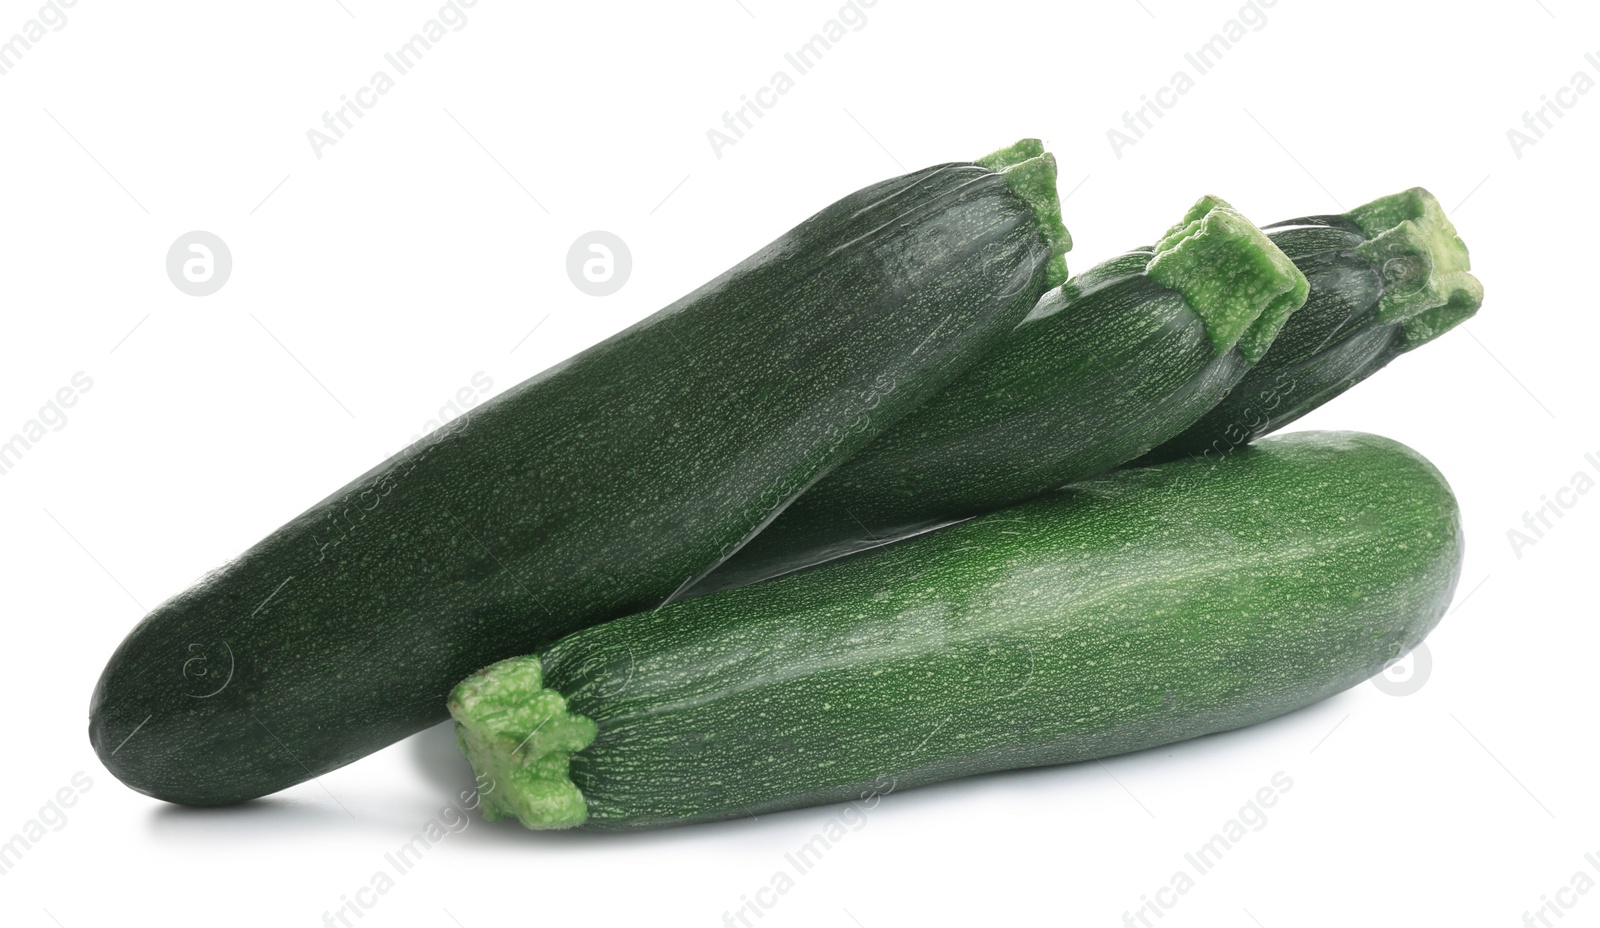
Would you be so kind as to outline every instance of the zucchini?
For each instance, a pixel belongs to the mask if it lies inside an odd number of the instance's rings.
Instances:
[[[1218,198],[1204,197],[1152,247],[1136,249],[1092,269],[1046,295],[996,352],[973,366],[950,386],[813,486],[756,537],[679,599],[758,581],[1036,496],[1050,489],[1098,474],[1140,455],[1181,431],[1223,399],[1271,344],[1275,333],[1306,298],[1307,279],[1260,230]]]
[[[193,805],[226,804],[264,795],[341,766],[443,719],[445,697],[459,678],[495,660],[536,649],[585,626],[657,604],[732,552],[806,486],[935,392],[1011,330],[1063,268],[1059,255],[1070,245],[1057,214],[1053,159],[1030,140],[975,163],[943,164],[867,187],[827,207],[716,279],[638,324],[503,393],[354,481],[147,616],[117,649],[98,682],[91,705],[90,740],[106,767],[130,787],[158,798]]]
[[[1265,441],[1219,461],[1191,460],[1125,471],[821,568],[623,618],[569,636],[536,656],[509,659],[464,679],[449,700],[459,744],[477,771],[494,783],[481,794],[485,818],[513,815],[530,828],[626,829],[731,818],[860,797],[984,772],[1100,758],[1250,725],[1326,698],[1366,679],[1419,642],[1441,617],[1456,586],[1463,548],[1456,501],[1441,475],[1422,456],[1389,439],[1356,433],[1300,432]]]
[[[1362,205],[1346,214],[1289,220],[1264,229],[1311,281],[1307,303],[1284,328],[1264,357],[1215,408],[1137,463],[1150,463],[1186,456],[1224,453],[1292,422],[1372,375],[1398,356],[1432,340],[1476,313],[1482,302],[1482,286],[1469,272],[1469,253],[1436,198],[1420,187]]]

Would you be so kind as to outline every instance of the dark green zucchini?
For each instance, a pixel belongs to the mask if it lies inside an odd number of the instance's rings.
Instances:
[[[1364,204],[1346,214],[1289,220],[1264,229],[1310,280],[1310,294],[1304,306],[1285,327],[1263,358],[1213,410],[1137,463],[1144,464],[1186,456],[1222,454],[1287,425],[1369,377],[1397,357],[1433,339],[1474,315],[1482,303],[1482,286],[1469,272],[1469,253],[1436,199],[1420,187]]]
[[[103,763],[129,787],[165,800],[196,805],[231,803],[273,792],[343,765],[440,720],[450,686],[485,663],[538,648],[587,625],[658,604],[733,551],[805,487],[926,399],[1011,330],[1045,290],[1069,242],[1057,216],[1053,161],[1037,142],[1026,142],[977,163],[945,164],[872,185],[822,210],[721,276],[651,317],[487,402],[348,485],[144,618],[113,655],[92,696],[90,738]]]
[[[568,636],[538,656],[510,659],[465,679],[450,698],[459,743],[475,768],[494,784],[480,795],[487,819],[513,815],[529,827],[623,829],[732,818],[880,793],[991,771],[1099,758],[1246,726],[1316,702],[1365,680],[1421,641],[1443,614],[1457,582],[1463,548],[1456,501],[1438,470],[1416,453],[1388,439],[1356,433],[1304,432],[1273,438],[1214,463],[1196,459],[1126,471],[816,569],[630,616]]]
[[[1306,298],[1306,280],[1289,259],[1246,219],[1217,198],[1205,197],[1156,244],[1103,263],[1048,294],[994,354],[977,363],[949,387],[810,488],[753,540],[679,598],[688,598],[761,580],[1023,500],[1055,487],[1104,472],[1168,440],[1222,400],[1272,342],[1274,334]]]

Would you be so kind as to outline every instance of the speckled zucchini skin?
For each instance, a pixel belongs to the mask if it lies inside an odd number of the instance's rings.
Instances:
[[[444,718],[446,696],[459,678],[497,659],[543,647],[578,628],[658,604],[732,551],[809,484],[949,381],[1021,320],[1047,286],[1047,267],[1064,250],[1004,174],[977,164],[955,162],[870,186],[824,209],[721,276],[651,317],[495,398],[348,485],[146,617],[114,653],[93,694],[89,738],[104,764],[129,787],[162,799],[196,806],[237,802],[280,790],[366,755]],[[1027,166],[1054,203],[1054,161],[1032,149]]]
[[[1119,473],[818,569],[624,618],[568,636],[543,653],[544,686],[566,697],[566,709],[597,724],[593,743],[570,756],[570,777],[587,803],[587,828],[625,829],[731,818],[897,790],[989,771],[1097,759],[1249,725],[1326,698],[1368,678],[1421,640],[1443,615],[1457,582],[1463,548],[1456,502],[1441,474],[1417,453],[1388,439],[1357,433],[1302,432],[1269,439],[1216,463],[1191,460]]]

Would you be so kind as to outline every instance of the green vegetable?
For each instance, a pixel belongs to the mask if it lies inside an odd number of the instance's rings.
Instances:
[[[199,805],[231,803],[270,793],[353,761],[444,718],[444,699],[459,678],[493,661],[538,648],[587,625],[656,605],[734,550],[806,486],[939,389],[1011,330],[1042,293],[1069,243],[1055,211],[1054,162],[1037,142],[1025,142],[984,161],[936,166],[868,187],[832,204],[721,276],[653,316],[497,397],[359,478],[145,618],[116,650],[98,683],[91,708],[90,740],[107,768],[131,787],[164,800]]]
[[[1263,358],[1213,410],[1144,458],[1140,463],[1226,452],[1292,422],[1370,376],[1398,356],[1432,340],[1473,315],[1482,303],[1482,286],[1469,272],[1468,252],[1437,200],[1420,187],[1374,201],[1342,215],[1294,219],[1265,228],[1269,236],[1305,272],[1311,291],[1305,305],[1282,330]]]
[[[513,658],[464,679],[450,698],[459,743],[476,769],[494,781],[481,797],[486,818],[514,815],[528,827],[621,829],[730,818],[807,805],[853,800],[888,783],[897,790],[983,772],[1099,758],[1249,725],[1324,699],[1371,676],[1419,642],[1441,617],[1456,586],[1463,548],[1456,502],[1441,475],[1420,455],[1388,439],[1356,433],[1303,432],[1269,440],[1214,463],[1198,459],[1126,471],[818,569],[626,617],[567,637],[536,657]]]
[[[1205,197],[1156,244],[1103,263],[1048,294],[997,351],[807,491],[747,545],[679,599],[747,584],[1016,502],[1119,465],[1175,435],[1219,402],[1271,344],[1274,335],[1306,298],[1306,280],[1287,257],[1245,218],[1216,198]]]

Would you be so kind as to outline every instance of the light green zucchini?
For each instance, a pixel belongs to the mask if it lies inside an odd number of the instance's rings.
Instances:
[[[1126,471],[813,570],[623,618],[570,635],[540,653],[495,664],[461,681],[449,702],[460,746],[490,787],[481,796],[485,817],[514,816],[529,828],[627,829],[738,817],[807,805],[854,800],[891,782],[896,791],[983,772],[1100,758],[1250,725],[1320,700],[1365,680],[1419,642],[1445,612],[1460,573],[1462,540],[1456,500],[1438,471],[1417,453],[1388,439],[1356,433],[1304,432],[1269,439],[1218,461],[1190,460]]]

